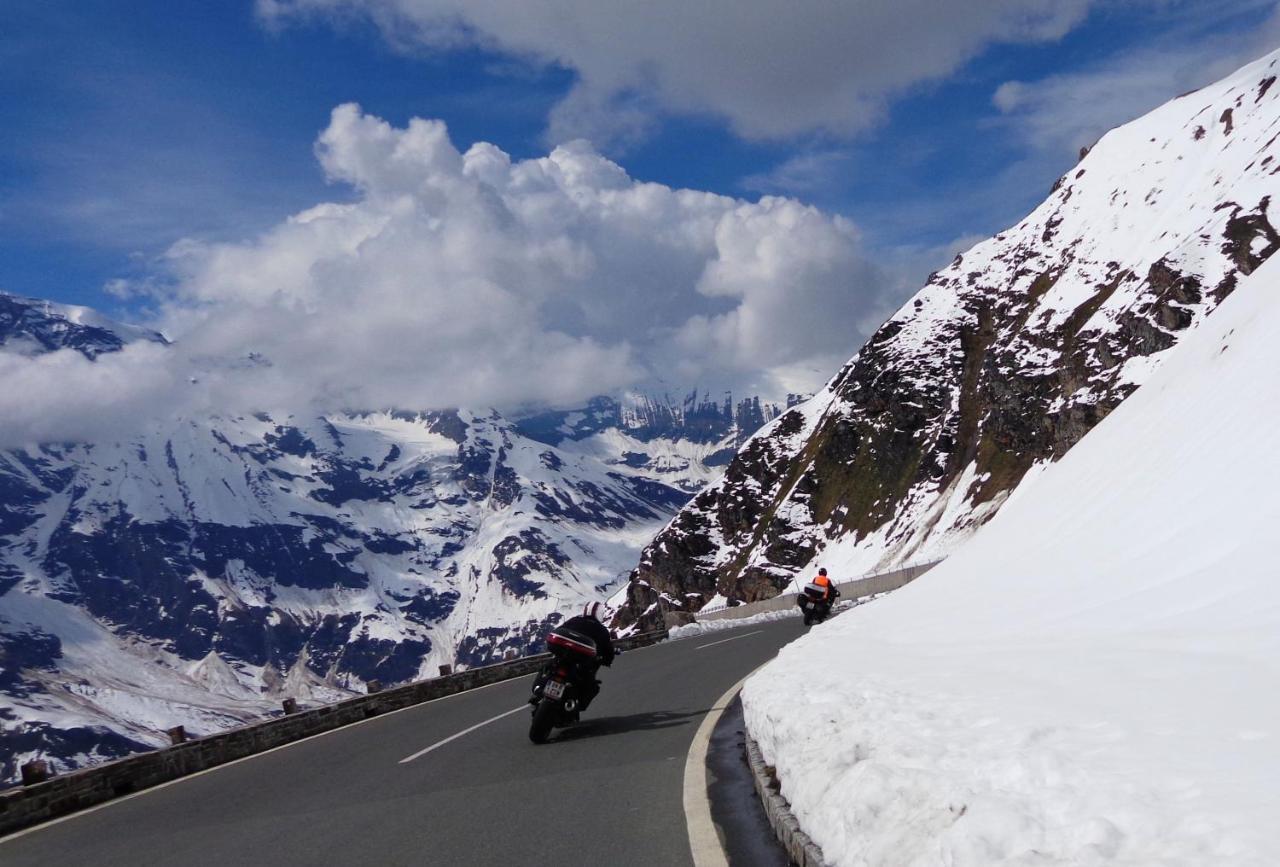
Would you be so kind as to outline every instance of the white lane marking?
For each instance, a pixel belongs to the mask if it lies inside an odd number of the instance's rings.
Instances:
[[[481,690],[497,686],[507,685],[535,676],[530,674],[495,682],[415,704],[331,729],[257,753],[249,755],[131,793],[83,809],[0,837],[0,844],[19,838],[38,831],[149,794],[228,767],[252,760],[322,737],[382,720],[400,713],[420,709],[429,704],[471,694]]]
[[[731,641],[740,638],[758,634],[759,634],[765,630],[757,630],[752,632],[746,633],[695,647],[695,649],[702,649]]]
[[[449,743],[469,733],[520,711],[529,711],[528,702],[524,704],[469,727],[400,760],[400,764],[408,763]]]
[[[760,668],[762,664],[739,681],[720,697],[699,726],[687,755],[683,783],[683,802],[692,857],[695,867],[728,867],[728,860],[712,817],[708,795],[707,758],[711,734],[723,713],[732,702],[746,680]]]
[[[394,715],[420,709],[426,705],[471,694],[480,690],[507,685],[536,675],[530,673],[432,699],[334,728],[257,753],[246,756],[170,780],[127,795],[119,796],[92,806],[4,835],[0,835],[0,844],[29,835],[49,827],[114,806],[222,769],[258,758],[305,742],[381,720]],[[661,641],[626,651],[630,653],[666,646],[669,641]]]

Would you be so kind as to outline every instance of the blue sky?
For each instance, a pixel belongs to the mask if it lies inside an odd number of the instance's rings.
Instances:
[[[644,4],[572,0],[77,0],[9,0],[0,44],[0,290],[92,307],[167,334],[170,346],[140,343],[92,363],[72,353],[27,356],[22,345],[0,345],[5,384],[0,444],[124,435],[157,419],[256,412],[309,413],[356,409],[575,408],[593,395],[757,395],[768,402],[817,391],[934,270],[974,243],[1020,220],[1104,131],[1223,76],[1280,45],[1280,0],[882,0],[797,4],[792,0],[646,0]]]
[[[82,1],[75,3],[9,2],[0,54],[0,289],[111,308],[120,304],[101,290],[111,278],[145,276],[160,253],[180,238],[243,239],[318,201],[348,197],[351,191],[327,184],[311,150],[334,105],[350,101],[398,126],[415,116],[444,119],[455,142],[491,141],[518,159],[547,153],[549,115],[582,75],[580,70],[484,45],[396,45],[384,26],[350,8],[289,15],[269,23],[250,2]],[[879,117],[848,133],[798,128],[789,136],[742,135],[715,110],[655,109],[640,136],[601,146],[635,178],[754,199],[764,192],[792,195],[852,218],[873,246],[889,256],[992,233],[1034,207],[1056,175],[1070,167],[1075,141],[1037,142],[993,104],[993,95],[1005,81],[1040,82],[1055,76],[1114,77],[1119,92],[1128,86],[1122,64],[1136,51],[1156,48],[1168,71],[1168,96],[1191,84],[1207,56],[1234,63],[1260,47],[1258,32],[1272,13],[1271,2],[1095,3],[1058,38],[986,43],[948,74],[906,84],[887,94]],[[1141,89],[1098,111],[1099,128],[1125,119],[1105,114],[1147,109],[1163,99]],[[903,43],[901,52],[929,50]]]

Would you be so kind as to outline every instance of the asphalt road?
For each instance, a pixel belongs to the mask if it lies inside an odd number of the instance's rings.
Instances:
[[[579,725],[558,731],[551,742],[537,747],[528,740],[529,711],[525,707],[531,675],[382,716],[122,799],[0,842],[0,863],[7,867],[56,864],[101,865],[375,864],[380,865],[692,865],[682,803],[683,768],[693,736],[707,711],[735,683],[804,631],[800,621],[791,618],[630,651],[602,672],[603,689]],[[446,742],[408,762],[401,761],[449,738]],[[521,710],[473,729],[517,707]]]

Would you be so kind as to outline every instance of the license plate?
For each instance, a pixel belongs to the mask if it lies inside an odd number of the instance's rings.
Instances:
[[[555,680],[550,680],[544,687],[543,693],[544,697],[554,700],[562,698],[566,687],[565,683]]]

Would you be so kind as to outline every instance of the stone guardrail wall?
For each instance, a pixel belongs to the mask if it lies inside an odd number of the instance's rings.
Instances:
[[[765,764],[756,741],[747,734],[745,742],[746,757],[757,794],[761,800],[767,819],[791,861],[797,867],[826,867],[823,854],[819,846],[802,830],[786,799],[782,796],[774,768]]]
[[[836,584],[843,600],[857,599],[898,589],[931,569],[941,560],[910,566],[863,578]],[[761,613],[788,609],[795,606],[796,593],[784,593],[769,599],[721,609],[706,613],[694,611],[694,619],[699,622],[727,619],[739,619]]]
[[[141,753],[23,787],[0,792],[0,836],[131,793],[382,714],[493,683],[533,673],[549,658],[549,654],[540,654],[416,682],[277,717],[148,752]],[[654,644],[666,638],[666,630],[620,639],[615,646],[623,650]]]

